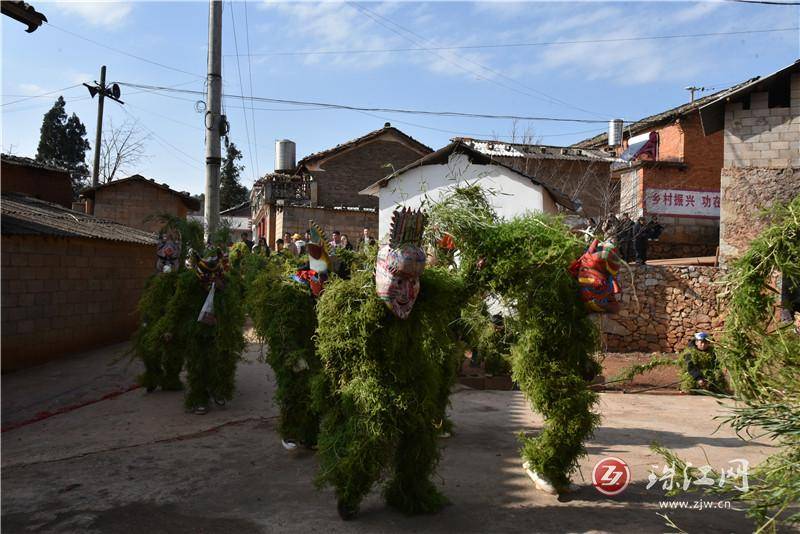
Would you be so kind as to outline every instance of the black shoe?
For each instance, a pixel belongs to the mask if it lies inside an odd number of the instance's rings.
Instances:
[[[358,507],[353,507],[348,505],[341,501],[337,502],[337,510],[339,515],[342,520],[347,521],[354,519],[358,513]]]

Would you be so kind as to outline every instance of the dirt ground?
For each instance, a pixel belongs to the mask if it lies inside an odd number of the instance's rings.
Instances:
[[[272,402],[274,381],[268,367],[256,361],[259,345],[250,345],[246,363],[238,366],[236,399],[202,417],[183,412],[181,393],[147,393],[139,389],[2,433],[2,532],[204,533],[315,532],[668,532],[659,503],[687,500],[690,507],[698,497],[666,498],[660,484],[646,490],[650,466],[664,463],[647,448],[653,440],[671,448],[697,465],[728,466],[729,461],[743,457],[754,465],[773,450],[767,442],[743,442],[725,428],[715,431],[721,408],[713,399],[692,396],[638,395],[602,393],[599,406],[603,419],[574,478],[580,489],[561,499],[536,491],[520,467],[516,437],[519,431],[536,433],[542,424],[540,416],[531,412],[520,391],[479,391],[459,386],[451,397],[455,434],[442,442],[442,457],[436,481],[452,503],[435,516],[406,517],[383,505],[378,488],[364,501],[358,520],[344,524],[337,516],[333,491],[313,487],[317,461],[311,452],[286,453],[275,431],[277,410]],[[138,363],[130,363],[126,344],[2,376],[2,426],[32,420],[38,413],[79,404],[132,385],[139,370]],[[667,510],[670,519],[687,532],[750,532],[753,527],[742,511],[733,509]],[[615,497],[602,496],[590,483],[594,463],[606,456],[617,456],[629,464],[633,480],[625,492]]]

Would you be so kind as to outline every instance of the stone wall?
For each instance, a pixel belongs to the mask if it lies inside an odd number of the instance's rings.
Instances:
[[[800,168],[726,168],[722,169],[721,178],[722,189],[720,235],[720,256],[727,260],[741,255],[747,248],[750,242],[766,225],[767,221],[759,216],[763,209],[767,209],[777,202],[785,203],[800,195]]]
[[[749,109],[743,109],[743,102],[727,104],[725,114],[725,138],[724,161],[725,167],[762,167],[783,168],[791,166],[800,167],[800,81],[800,74],[793,74],[790,80],[790,105],[782,107],[778,106],[769,107],[769,92],[751,93]]]
[[[682,350],[695,332],[706,331],[713,334],[721,329],[722,321],[716,298],[718,287],[713,283],[720,279],[725,270],[713,267],[685,266],[630,266],[630,272],[623,270],[618,278],[623,290],[621,311],[617,314],[600,315],[599,319],[603,336],[604,349],[611,352],[651,352],[655,351],[674,352]]]
[[[65,355],[128,339],[137,327],[136,308],[147,278],[155,271],[155,245],[144,245],[95,239],[65,238],[42,236],[2,236],[2,371],[7,371],[33,365]]]

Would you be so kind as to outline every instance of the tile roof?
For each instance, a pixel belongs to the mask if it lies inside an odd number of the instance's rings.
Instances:
[[[157,243],[155,234],[65,208],[61,206],[19,193],[2,193],[0,208],[2,215],[2,235],[47,235],[52,236],[89,238],[149,245]]]
[[[466,138],[452,138],[452,141],[460,141],[472,147],[489,156],[523,158],[568,160],[612,163],[618,159],[603,150],[593,149],[533,144],[514,143],[501,141]]]
[[[69,173],[69,170],[53,165],[38,161],[32,158],[12,155],[8,154],[0,154],[0,160],[5,163],[15,165],[51,171]]]
[[[416,147],[420,152],[425,154],[433,152],[433,149],[425,145],[398,129],[392,126],[387,122],[382,129],[376,130],[365,135],[338,145],[332,148],[308,155],[299,161],[297,165],[299,167],[310,162],[325,158],[343,150],[353,147],[381,136],[390,132],[403,138]]]
[[[662,124],[669,122],[693,112],[706,104],[719,99],[758,79],[758,77],[755,77],[726,89],[703,97],[698,98],[692,102],[686,103],[659,113],[644,118],[625,126],[625,132],[632,136],[642,133]],[[583,140],[572,145],[572,147],[581,148],[593,148],[605,146],[608,140],[607,132],[591,138]]]
[[[192,196],[187,192],[180,192],[171,188],[165,183],[160,184],[139,174],[136,174],[129,177],[115,180],[93,187],[87,188],[81,191],[80,196],[84,198],[93,198],[97,190],[114,187],[120,184],[132,181],[140,181],[152,186],[157,187],[177,196],[183,201],[189,211],[196,211],[200,209],[200,201]]]
[[[429,165],[437,165],[446,164],[449,160],[450,155],[457,153],[463,153],[468,155],[471,162],[484,165],[496,165],[509,170],[528,179],[533,183],[540,186],[546,190],[558,204],[570,210],[577,210],[577,205],[567,195],[558,189],[518,170],[489,155],[483,153],[462,141],[457,139],[446,146],[396,171],[361,191],[360,194],[368,194],[373,195],[381,188],[386,186],[394,178],[414,168]]]

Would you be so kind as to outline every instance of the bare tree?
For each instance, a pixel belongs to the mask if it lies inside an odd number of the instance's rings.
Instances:
[[[110,119],[108,128],[103,133],[101,147],[100,178],[102,183],[107,183],[113,180],[118,172],[122,173],[139,163],[143,159],[147,157],[145,153],[145,144],[150,139],[150,135],[145,133],[139,128],[138,121],[125,120],[120,127],[115,127]]]

